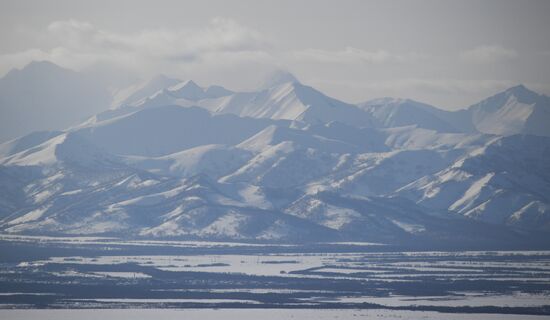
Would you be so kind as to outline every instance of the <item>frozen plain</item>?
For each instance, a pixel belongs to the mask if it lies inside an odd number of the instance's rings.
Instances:
[[[258,319],[273,320],[288,320],[292,319],[313,320],[346,319],[390,319],[431,320],[537,320],[550,319],[550,316],[541,316],[489,314],[457,314],[415,311],[359,310],[329,310],[293,309],[289,310],[273,309],[252,310],[204,309],[169,310],[163,309],[129,309],[107,310],[102,309],[96,310],[0,310],[1,319],[22,320],[39,319],[46,320],[58,320],[69,319],[94,320],[99,318],[108,320],[115,319],[129,319],[138,320],[156,318],[170,320],[174,319],[199,320],[214,320],[223,319],[234,320],[254,320]]]
[[[525,316],[547,315],[550,302],[550,251],[402,251],[396,247],[367,243],[321,243],[305,245],[262,245],[246,243],[236,243],[173,241],[132,241],[104,238],[6,237],[1,242],[3,254],[0,263],[0,307],[11,316],[33,315],[31,309],[44,309],[54,317],[58,315],[54,309],[71,309],[86,316],[87,309],[136,309],[136,316],[148,314],[143,309],[167,309],[166,317],[188,314],[183,311],[169,311],[173,309],[202,309],[206,315],[218,316],[214,309],[224,309],[232,314],[253,317],[267,309],[269,314],[292,317],[294,313],[300,318],[309,316],[322,318],[376,316],[383,317],[402,316],[435,319],[443,313],[451,313],[458,319],[480,313],[484,314],[484,319],[510,314]],[[103,311],[117,318],[117,311]],[[19,309],[20,313],[8,309]]]

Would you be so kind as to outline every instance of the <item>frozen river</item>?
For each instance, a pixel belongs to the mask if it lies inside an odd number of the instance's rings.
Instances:
[[[263,319],[333,319],[364,318],[473,319],[483,314],[483,319],[524,319],[528,316],[550,316],[550,251],[405,251],[373,244],[320,244],[300,246],[194,242],[154,242],[124,241],[102,238],[0,238],[2,249],[0,267],[0,319],[31,319],[38,308],[42,319],[60,319],[74,311],[81,320],[103,312],[105,319],[127,317],[134,319],[147,318],[152,309],[162,308],[163,318],[175,318],[185,313],[187,319],[215,319],[225,309],[225,319],[252,319],[261,314]]]
[[[0,310],[0,319],[21,320],[39,319],[44,320],[62,320],[67,319],[94,320],[98,319],[111,320],[118,320],[125,319],[140,320],[156,318],[166,320],[217,320],[221,319],[232,320],[255,320],[259,319],[268,320],[316,320],[349,319],[371,319],[448,320],[541,320],[550,318],[549,316],[512,315],[494,314],[464,314],[418,311],[398,311],[378,309],[363,310],[345,309],[318,310],[306,309],[186,309],[182,310],[162,309],[89,309],[85,310]]]

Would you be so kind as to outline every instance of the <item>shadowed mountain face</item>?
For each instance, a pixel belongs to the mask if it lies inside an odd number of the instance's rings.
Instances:
[[[171,238],[298,242],[338,240],[395,243],[428,243],[436,241],[455,245],[501,243],[505,245],[539,243],[550,230],[550,168],[547,163],[550,156],[549,110],[549,98],[535,93],[521,86],[509,89],[462,111],[448,112],[415,101],[388,98],[373,100],[357,106],[336,100],[300,83],[290,74],[279,74],[256,92],[234,92],[218,86],[202,87],[192,81],[178,82],[163,76],[125,92],[120,106],[98,114],[67,130],[35,132],[0,145],[0,229],[8,234],[107,235],[132,238]],[[34,67],[30,66],[3,78],[0,86],[13,80]]]
[[[58,66],[48,62],[34,62],[19,70],[12,70],[0,80],[0,141],[3,142],[28,133],[32,131],[61,129],[80,122],[88,117],[106,109],[111,100],[110,93],[103,87],[87,76]]]

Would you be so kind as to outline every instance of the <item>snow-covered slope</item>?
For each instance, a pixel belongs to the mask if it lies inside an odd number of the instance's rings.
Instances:
[[[432,130],[418,128],[414,126],[391,128],[380,130],[380,134],[384,136],[384,144],[392,149],[405,149],[409,150],[430,149],[439,149],[446,150],[459,149],[457,150],[469,149],[481,146],[493,138],[491,135],[458,133],[442,133]]]
[[[265,150],[270,147],[286,141],[292,142],[297,145],[303,148],[315,149],[330,153],[353,153],[361,151],[361,147],[339,140],[333,139],[320,135],[313,134],[306,130],[302,130],[280,125],[270,125],[260,132],[239,144],[238,146],[244,149],[258,152]]]
[[[478,131],[485,133],[503,135],[510,135],[522,133],[544,136],[550,136],[550,97],[538,94],[521,85],[518,85],[484,100],[477,104],[471,106],[468,110],[471,114],[473,124]]]
[[[270,210],[253,200],[261,195],[247,187],[221,185],[202,173],[184,180],[153,174],[129,167],[104,153],[82,158],[65,158],[65,150],[78,148],[81,143],[75,145],[68,140],[74,137],[68,134],[54,146],[53,158],[57,155],[59,161],[11,163],[3,168],[25,168],[30,172],[34,166],[41,166],[42,170],[35,173],[35,177],[22,188],[19,184],[13,187],[23,191],[21,202],[11,205],[18,208],[10,213],[8,206],[3,206],[0,224],[4,231],[14,233],[77,235],[88,234],[97,234],[136,237],[176,237],[233,240],[239,239],[285,241],[302,241],[320,238],[337,239],[338,234],[328,229],[294,217]],[[37,154],[42,155],[41,149]]]
[[[127,104],[96,115],[86,121],[62,131],[38,132],[0,144],[0,231],[9,233],[65,235],[86,234],[127,237],[269,241],[368,241],[405,244],[443,243],[472,246],[491,243],[531,243],[550,230],[550,138],[532,135],[485,134],[471,128],[496,128],[494,123],[522,124],[521,131],[538,127],[530,120],[546,99],[521,89],[515,88],[468,110],[449,112],[408,100],[383,99],[358,107],[334,100],[284,74],[256,92],[236,93],[217,86],[202,87],[189,80],[164,88],[171,79],[162,79],[129,95]],[[524,109],[531,112],[527,117],[515,111]],[[143,96],[160,87],[153,95]]]
[[[340,155],[327,153],[316,149],[304,148],[300,144],[289,141],[285,141],[278,144],[271,146],[264,150],[249,161],[243,166],[233,173],[222,178],[223,182],[245,182],[273,188],[285,188],[301,186],[312,180],[320,177],[330,172],[338,163]]]
[[[444,152],[440,152],[432,150],[405,150],[401,151],[393,151],[385,153],[370,153],[362,154],[352,157],[342,158],[339,166],[342,168],[328,176],[328,178],[320,181],[317,186],[324,190],[329,190],[343,194],[362,196],[384,195],[390,194],[397,189],[415,180],[438,171],[450,164],[454,159],[454,155]]]
[[[463,128],[459,128],[439,117],[439,114],[451,113],[436,108],[432,106],[409,99],[382,98],[368,101],[357,105],[358,107],[368,112],[385,127],[397,127],[413,125],[419,128],[429,129],[441,132],[461,132]]]
[[[209,145],[203,145],[160,157],[124,156],[125,162],[134,167],[149,171],[157,174],[184,177],[188,177],[200,174],[205,174],[213,178],[218,178],[228,174],[236,170],[247,162],[253,155],[250,151],[232,146],[211,144]]]
[[[37,131],[27,135],[11,140],[0,145],[0,158],[4,158],[36,146],[43,143],[52,138],[61,134],[61,131]]]
[[[155,77],[144,83],[137,84],[124,89],[117,92],[113,100],[112,106],[115,107],[122,105],[128,105],[146,98],[153,95],[159,91],[174,86],[181,82],[180,80],[168,77],[164,75],[159,75]]]
[[[550,165],[547,160],[550,153],[550,138],[525,135],[516,135],[508,137],[494,139],[486,145],[475,150],[434,175],[426,176],[398,190],[398,194],[406,197],[426,207],[453,211],[468,217],[493,223],[519,226],[534,229],[550,229],[550,208],[548,204],[550,200]]]
[[[505,230],[493,227],[451,215],[447,216],[428,214],[422,208],[403,198],[387,197],[348,197],[330,192],[323,192],[313,195],[307,195],[295,201],[285,212],[344,233],[362,241],[385,243],[413,243],[420,246],[433,245],[434,241],[442,243],[455,242],[464,245],[479,244],[477,242],[494,243],[496,238],[503,245],[515,237]]]

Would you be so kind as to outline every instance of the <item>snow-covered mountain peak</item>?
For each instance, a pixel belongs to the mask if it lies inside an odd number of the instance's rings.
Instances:
[[[275,87],[281,85],[281,84],[290,83],[294,82],[299,83],[299,81],[294,75],[287,71],[283,70],[278,70],[271,73],[265,78],[260,87],[260,89],[265,89]]]
[[[167,99],[183,99],[189,101],[196,102],[205,99],[216,99],[234,94],[235,93],[218,85],[212,85],[205,88],[200,86],[192,80],[186,80],[188,81],[181,82],[167,88],[163,91],[158,92],[150,97],[148,98],[151,99],[160,98],[162,102]]]
[[[161,74],[152,78],[148,81],[143,83],[134,85],[119,91],[115,95],[112,103],[112,107],[117,107],[125,105],[133,104],[141,100],[153,95],[162,90],[173,86],[181,82],[180,80],[166,76],[166,75]]]
[[[332,121],[337,121],[348,124],[362,127],[373,126],[375,122],[369,114],[352,105],[327,96],[315,89],[297,82],[293,76],[285,76],[274,82],[274,86],[253,92],[232,92],[220,86],[211,86],[206,89],[199,86],[192,81],[186,81],[159,92],[134,105],[141,108],[146,108],[170,105],[177,105],[185,107],[196,106],[201,107],[215,114],[234,114],[240,117],[262,118],[276,120],[296,120],[305,123],[324,123]]]
[[[464,131],[461,125],[452,122],[458,118],[451,112],[442,110],[430,105],[409,99],[395,98],[386,97],[372,100],[358,104],[359,108],[372,115],[379,123],[382,127],[396,127],[413,125],[421,128],[433,130],[440,132],[451,132],[455,133]]]
[[[526,133],[544,136],[550,136],[550,126],[548,126],[550,119],[550,98],[527,89],[524,85],[519,85],[508,89],[471,106],[468,110],[471,114],[472,122],[478,131],[485,133],[504,135],[509,135],[521,133]]]
[[[155,76],[148,81],[146,82],[145,87],[151,88],[151,90],[159,91],[160,90],[171,87],[177,84],[182,82],[182,81],[176,78],[169,77],[163,74],[160,74]]]
[[[36,75],[54,72],[72,72],[69,70],[61,67],[51,62],[47,61],[32,61],[21,69],[12,69],[5,77],[20,75],[18,74]]]
[[[192,80],[185,80],[187,81],[182,81],[175,85],[171,86],[168,90],[173,92],[184,89],[189,90],[201,90],[202,92],[202,88]]]
[[[198,86],[195,82],[191,80],[186,81],[182,82],[171,87],[167,89],[169,92],[178,98],[182,98],[193,101],[202,100],[205,96],[205,91],[202,87]]]
[[[76,123],[107,108],[110,104],[111,96],[106,87],[93,79],[89,75],[64,68],[47,61],[31,62],[23,68],[13,70],[0,79],[0,143],[31,132],[41,130],[59,130]]]
[[[538,103],[544,103],[548,104],[550,102],[550,98],[533,91],[527,88],[523,85],[518,85],[507,89],[483,100],[476,104],[471,106],[469,109],[474,110],[482,109],[489,110],[498,110],[513,102],[525,105],[532,105]]]
[[[514,96],[516,97],[518,101],[522,101],[523,102],[528,103],[537,99],[541,97],[541,95],[536,92],[533,91],[524,86],[525,85],[519,84],[521,85],[514,86],[504,91],[503,93],[509,96]]]
[[[417,108],[423,110],[440,110],[434,106],[407,98],[402,98],[384,97],[366,101],[358,104],[358,107],[364,110],[371,111],[378,110],[386,108],[386,109],[391,108],[391,109],[404,108],[409,110]]]

